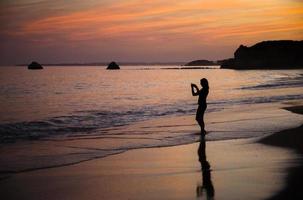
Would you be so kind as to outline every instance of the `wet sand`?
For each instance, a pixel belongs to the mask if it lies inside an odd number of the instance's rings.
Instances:
[[[202,175],[197,153],[199,143],[177,146],[173,147],[155,148],[135,150],[101,159],[94,160],[70,166],[19,173],[8,178],[0,181],[1,195],[5,199],[129,199],[206,199],[207,191],[203,188],[198,192],[202,185]],[[288,150],[255,143],[251,140],[229,140],[231,141],[206,142],[206,155],[211,168],[210,176],[214,189],[214,199],[263,199],[269,197],[283,188],[283,181],[286,175],[285,170],[296,157]]]
[[[287,170],[288,174],[286,181],[286,185],[281,191],[269,198],[270,200],[289,199],[303,199],[302,181],[303,175],[303,142],[302,144],[303,138],[303,125],[299,126],[299,127],[279,132],[262,139],[260,142],[269,145],[282,147],[294,150],[302,157],[299,159],[295,160],[296,167],[291,167]],[[298,114],[303,114],[303,106],[295,106],[291,107],[286,107],[285,109]]]
[[[206,159],[210,165],[210,170],[208,175],[202,172],[197,151],[199,143],[169,147],[141,149],[128,151],[124,153],[67,166],[17,173],[0,181],[0,192],[3,199],[82,199],[208,199],[279,199],[300,199],[302,193],[299,188],[302,175],[302,162],[301,158],[302,148],[300,142],[302,130],[302,126],[298,128],[280,132],[262,139],[260,143],[256,143],[254,139],[246,139],[206,142]],[[214,196],[210,195],[203,181],[211,184],[214,190]],[[302,112],[301,107],[293,107],[287,109],[298,112]],[[272,145],[265,145],[263,143]]]

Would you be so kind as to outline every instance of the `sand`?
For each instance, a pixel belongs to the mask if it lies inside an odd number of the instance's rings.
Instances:
[[[259,142],[270,145],[282,147],[294,150],[300,155],[300,158],[295,160],[295,167],[291,167],[287,168],[288,174],[286,181],[286,187],[278,193],[273,195],[270,199],[272,200],[285,199],[298,199],[303,200],[303,191],[301,186],[302,182],[303,174],[303,142],[302,144],[303,138],[303,125],[299,126],[299,127],[287,130],[285,130],[269,136],[260,140]],[[291,107],[284,108],[297,114],[303,114],[303,106],[295,106]]]
[[[199,143],[169,147],[132,150],[124,153],[80,163],[68,166],[17,173],[0,181],[0,191],[2,199],[63,199],[173,199],[290,199],[290,194],[293,200],[302,197],[300,190],[300,179],[302,175],[301,145],[298,141],[302,138],[302,127],[277,133],[262,139],[260,144],[254,139],[246,139],[206,142],[206,158],[210,165],[211,170],[206,173],[202,173],[197,153]],[[208,186],[203,188],[203,175],[204,175],[204,187],[206,181]],[[214,190],[213,196],[209,189],[211,186]],[[265,145],[261,143],[272,144]]]
[[[206,191],[202,191],[202,196],[198,196],[197,187],[202,185],[202,175],[197,153],[198,143],[193,144],[171,147],[134,150],[102,159],[94,160],[70,166],[20,173],[0,182],[1,196],[7,199],[128,199],[202,199],[207,198]],[[250,140],[233,140],[217,142],[206,142],[207,159],[211,166],[211,179],[215,192],[214,199],[263,199],[269,197],[283,188],[283,180],[286,174],[285,170],[296,157],[290,151],[255,143]]]

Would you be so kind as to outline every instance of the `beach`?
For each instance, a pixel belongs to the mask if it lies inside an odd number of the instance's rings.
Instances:
[[[0,1],[2,28],[0,32],[0,199],[7,200],[202,200],[303,200],[302,184],[303,172],[303,25],[303,1],[213,1],[209,0],[201,1],[147,1],[131,0],[76,1],[22,0],[22,1]]]
[[[278,193],[273,195],[269,200],[288,199],[303,199],[303,193],[301,187],[300,188],[301,183],[301,179],[303,176],[303,162],[302,158],[303,150],[303,146],[302,142],[303,136],[303,125],[299,126],[299,127],[282,131],[275,134],[262,139],[259,142],[269,145],[282,147],[290,149],[300,155],[298,159],[295,160],[295,167],[291,167],[287,169],[288,175],[286,181],[286,186]],[[294,106],[291,107],[284,108],[292,112],[297,113],[303,115],[303,106]]]
[[[282,130],[300,133],[296,128],[303,123],[302,112],[302,70],[264,70],[238,71],[225,69],[179,70],[173,66],[168,70],[159,65],[145,70],[145,66],[129,66],[114,73],[95,67],[65,67],[55,66],[46,68],[39,72],[29,72],[25,69],[16,67],[2,67],[0,95],[2,106],[0,122],[0,194],[5,199],[199,199],[268,199],[289,196],[289,191],[296,189],[300,182],[296,178],[300,169],[301,153],[290,147],[301,146],[293,144],[290,134],[281,134]],[[205,155],[197,155],[200,144],[199,127],[194,119],[197,106],[197,98],[193,97],[190,91],[190,83],[199,80],[202,76],[209,80],[210,87],[205,116],[206,132]],[[300,141],[301,135],[295,134],[297,138],[293,141]],[[293,196],[301,194],[296,192],[290,192]]]
[[[168,147],[131,150],[123,153],[68,166],[30,171],[17,173],[0,181],[1,196],[7,199],[203,199],[212,198],[202,186],[202,174],[197,152],[199,142],[191,144]],[[295,152],[299,147],[294,145],[291,141],[297,141],[302,138],[300,134],[302,127],[276,133],[261,139],[262,143],[257,142],[256,138],[220,141],[206,141],[206,158],[210,165],[210,180],[214,190],[214,199],[286,199],[290,193],[297,199],[303,195],[299,192],[298,175],[302,166],[300,151]],[[287,141],[287,148],[280,148],[279,141]],[[296,111],[301,112],[302,107],[293,107]],[[197,190],[200,186],[201,191]],[[293,136],[297,138],[292,140]],[[265,145],[261,143],[272,144]]]

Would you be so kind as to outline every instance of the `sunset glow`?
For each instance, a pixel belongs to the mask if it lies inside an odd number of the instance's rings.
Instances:
[[[189,61],[193,59],[220,59],[231,57],[235,49],[241,44],[250,45],[263,40],[273,40],[282,39],[303,40],[303,2],[296,0],[271,0],[265,1],[257,0],[253,1],[243,0],[200,1],[196,0],[182,1],[178,0],[166,1],[142,1],[134,0],[130,1],[112,0],[98,1],[94,0],[86,1],[52,1],[21,0],[17,1],[0,1],[0,19],[2,28],[0,32],[1,47],[0,51],[3,56],[0,64],[9,64],[26,63],[33,59],[48,63],[61,62],[87,62],[116,60],[129,62],[138,61],[160,61],[164,62],[173,61]]]

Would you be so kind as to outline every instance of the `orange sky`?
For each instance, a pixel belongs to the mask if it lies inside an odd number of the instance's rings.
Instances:
[[[245,0],[189,0],[185,1],[179,0],[164,1],[156,0],[151,1],[141,0],[105,0],[101,1],[95,0],[54,1],[28,0],[9,1],[3,0],[0,4],[0,20],[1,24],[0,37],[1,46],[0,53],[4,56],[0,64],[8,64],[25,63],[35,60],[46,63],[65,62],[87,62],[116,60],[121,61],[143,61],[150,62],[189,61],[195,59],[219,59],[231,57],[235,49],[241,44],[250,45],[263,40],[289,39],[298,40],[303,40],[303,1],[297,0],[255,0],[251,1]]]

